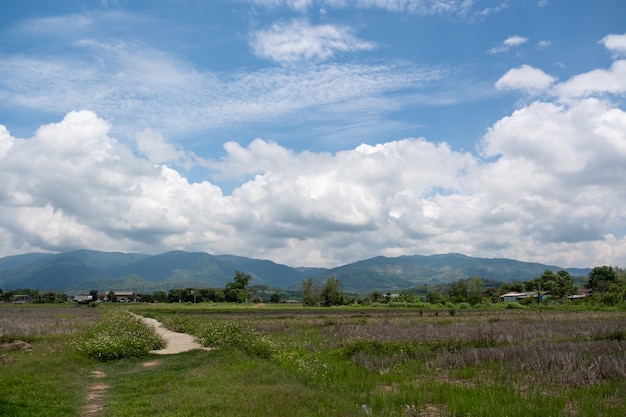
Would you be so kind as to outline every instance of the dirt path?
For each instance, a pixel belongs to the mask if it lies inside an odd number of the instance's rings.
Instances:
[[[133,314],[135,316],[154,328],[157,334],[164,338],[166,342],[166,347],[160,350],[151,351],[151,353],[160,355],[175,354],[197,349],[210,350],[210,348],[203,347],[197,342],[193,336],[185,333],[179,333],[168,330],[157,320]],[[97,417],[106,405],[106,393],[110,386],[100,381],[97,381],[107,376],[100,369],[92,372],[91,376],[96,380],[87,388],[86,403],[82,408],[81,417]],[[145,363],[141,366],[149,367],[158,365],[161,361],[154,360]]]
[[[207,350],[211,349],[204,347],[197,342],[194,336],[184,333],[173,332],[165,328],[161,323],[154,319],[140,316],[137,316],[147,324],[153,327],[157,333],[166,340],[166,347],[163,349],[151,351],[151,353],[164,355],[167,354],[176,354],[196,349]]]
[[[110,386],[101,382],[95,381],[88,387],[86,398],[87,402],[82,408],[81,417],[94,417],[100,414],[100,412],[104,407],[106,403],[106,393]],[[91,377],[97,379],[101,379],[106,376],[100,369],[92,372]]]

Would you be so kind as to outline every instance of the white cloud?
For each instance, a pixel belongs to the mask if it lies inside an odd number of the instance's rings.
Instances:
[[[537,93],[545,90],[555,81],[554,77],[547,74],[541,70],[527,65],[522,65],[521,67],[512,69],[506,72],[495,84],[496,88],[500,90],[515,89],[524,90],[531,93]]]
[[[402,94],[392,98],[388,95],[408,88],[408,93],[444,76],[442,71],[405,64],[393,65],[341,64],[307,65],[298,68],[290,67],[273,68],[251,72],[213,73],[199,70],[164,53],[139,44],[84,41],[79,45],[86,55],[82,58],[72,57],[43,58],[12,56],[0,61],[0,106],[64,114],[75,109],[91,109],[107,119],[116,121],[116,130],[126,138],[133,137],[144,128],[159,124],[159,130],[166,134],[179,136],[239,125],[260,120],[270,121],[300,110],[314,107],[326,109],[340,121],[346,124],[366,111],[375,114],[400,106]],[[356,40],[351,44],[337,38],[337,44],[319,42],[313,54],[317,57],[349,48],[365,48],[366,44]]]
[[[553,42],[545,40],[542,40],[537,43],[538,48],[543,49],[545,49],[551,46]]]
[[[608,50],[614,53],[615,56],[622,56],[626,55],[626,33],[621,35],[615,34],[611,34],[604,37],[601,41]]]
[[[619,60],[614,62],[609,69],[596,69],[582,74],[576,75],[555,87],[556,93],[563,98],[582,97],[586,97],[598,94],[623,94],[626,90],[626,60]]]
[[[496,54],[505,52],[513,48],[519,47],[521,45],[527,42],[528,38],[517,35],[513,35],[506,39],[501,45],[492,48],[487,52],[490,54]]]
[[[463,0],[403,0],[399,1],[377,0],[357,0],[357,7],[368,8],[376,8],[394,12],[406,12],[424,15],[450,13],[464,13],[472,6],[472,2]]]
[[[288,23],[275,23],[268,29],[259,31],[253,34],[251,42],[252,51],[258,56],[280,62],[294,62],[303,60],[326,61],[338,53],[356,52],[373,49],[377,46],[373,43],[361,40],[354,36],[351,28],[328,24],[312,26],[308,22],[301,20],[295,20]]]
[[[245,0],[245,2],[253,4],[258,6],[270,8],[282,7],[286,7],[291,9],[298,10],[302,11],[307,9],[315,3],[314,0]]]
[[[71,112],[59,123],[42,126],[32,139],[16,139],[0,128],[2,190],[0,194],[0,235],[14,244],[4,252],[24,250],[67,250],[85,246],[93,249],[159,252],[175,248],[267,258],[293,265],[334,265],[381,254],[461,252],[477,256],[501,256],[563,265],[588,266],[599,263],[623,264],[626,260],[625,238],[615,232],[626,227],[626,190],[615,186],[623,182],[626,164],[626,113],[605,100],[585,99],[567,105],[536,101],[494,124],[482,141],[482,160],[469,153],[457,152],[444,143],[436,144],[423,139],[406,139],[374,145],[363,145],[336,153],[296,152],[259,138],[245,147],[232,142],[225,144],[226,156],[212,165],[220,174],[247,178],[228,196],[208,181],[192,183],[172,168],[133,154],[127,147],[109,136],[111,126],[91,112]],[[168,144],[164,138],[147,131],[142,148],[153,159],[167,159],[187,153]]]
[[[150,129],[146,129],[135,137],[138,151],[145,156],[151,161],[158,164],[169,163],[173,163],[177,165],[181,165],[188,169],[199,163],[204,163],[201,158],[197,157],[193,152],[187,151],[171,144],[166,141],[163,135]]]
[[[358,0],[354,1],[344,0],[244,0],[245,2],[259,6],[271,8],[288,8],[300,11],[304,11],[315,6],[322,8],[332,8],[343,9],[347,8],[364,9],[378,9],[390,12],[403,13],[408,13],[421,15],[454,14],[462,15],[467,13],[475,3],[470,0],[401,0],[397,1],[381,0]]]

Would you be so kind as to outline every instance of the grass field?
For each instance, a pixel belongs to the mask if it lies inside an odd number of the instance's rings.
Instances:
[[[358,307],[326,308],[183,305],[162,304],[99,307],[95,309],[72,307],[0,306],[0,339],[27,339],[33,346],[33,352],[8,352],[11,360],[0,365],[0,415],[6,416],[366,416],[626,416],[626,311],[507,310],[458,310],[454,312],[383,307],[375,308]],[[103,362],[80,355],[73,346],[85,326],[92,327],[120,309],[131,309],[135,313],[157,318],[173,329],[194,333],[202,343],[218,349],[167,356],[141,356]]]

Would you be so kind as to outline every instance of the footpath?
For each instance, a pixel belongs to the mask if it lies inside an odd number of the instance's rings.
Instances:
[[[204,347],[199,343],[196,340],[194,336],[184,333],[174,332],[165,328],[162,323],[154,319],[141,316],[137,316],[148,325],[154,328],[156,333],[166,340],[166,347],[162,349],[151,351],[151,353],[163,355],[172,354],[176,354],[197,349],[206,350],[210,350],[210,348]]]

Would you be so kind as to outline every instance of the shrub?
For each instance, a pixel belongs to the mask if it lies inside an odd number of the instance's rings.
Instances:
[[[274,349],[269,340],[261,333],[245,327],[239,323],[231,322],[222,322],[212,321],[205,324],[202,328],[198,330],[198,340],[203,346],[236,349],[238,349],[252,355],[267,359],[269,359]]]
[[[152,350],[162,348],[166,342],[149,326],[139,319],[124,311],[112,311],[101,318],[100,322],[82,334],[78,334],[74,344],[77,351],[85,356],[103,361],[113,360],[128,357],[138,357],[146,355]]]

